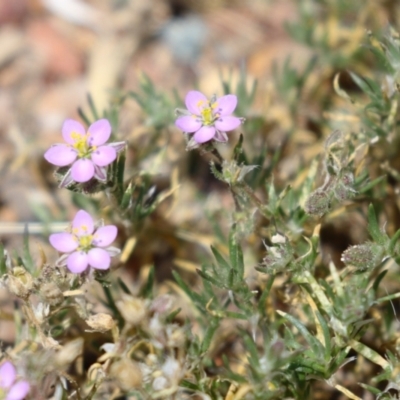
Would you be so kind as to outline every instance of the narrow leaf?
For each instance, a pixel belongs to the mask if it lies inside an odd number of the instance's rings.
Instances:
[[[211,246],[211,249],[214,256],[219,266],[224,269],[229,270],[231,269],[231,267],[227,261],[215,247]]]
[[[229,249],[230,261],[233,268],[238,274],[240,278],[244,278],[244,263],[242,250],[240,244],[237,243],[236,226],[235,224],[231,229],[229,237]]]
[[[219,326],[219,320],[218,318],[214,318],[210,321],[209,325],[206,330],[201,346],[201,353],[204,354],[209,348],[214,335]]]
[[[265,315],[266,313],[266,308],[265,306],[266,300],[268,297],[270,293],[275,277],[276,276],[270,276],[268,279],[266,286],[261,295],[258,302],[258,309],[261,315]]]
[[[206,303],[202,297],[198,294],[189,288],[180,276],[176,271],[172,271],[172,274],[177,283],[181,288],[195,304],[202,307],[203,308],[205,308]]]
[[[326,321],[318,310],[314,310],[314,312],[318,320],[318,321],[323,333],[325,345],[325,360],[330,360],[331,356],[331,349],[332,351],[331,344],[331,336],[329,330],[329,328]]]
[[[376,293],[378,289],[381,282],[385,276],[387,274],[388,270],[383,270],[376,278],[373,285],[373,289]]]
[[[234,149],[234,159],[237,163],[239,165],[243,163],[246,163],[246,159],[242,145],[243,145],[243,134],[240,134],[239,140]]]
[[[166,322],[168,323],[172,323],[177,315],[181,312],[182,308],[179,308],[175,310],[170,313],[166,318]]]
[[[221,282],[217,281],[216,279],[211,276],[206,272],[199,269],[196,269],[196,271],[204,280],[208,281],[214,285],[220,288],[224,288],[225,285]]]
[[[91,111],[94,119],[96,122],[99,118],[100,119],[97,109],[94,103],[93,98],[89,92],[87,95],[87,100]]]
[[[81,107],[79,107],[77,111],[78,111],[78,114],[85,123],[85,124],[89,126],[91,123],[90,119],[89,119],[83,111]]]
[[[34,263],[30,253],[29,240],[29,236],[28,225],[26,224],[24,229],[23,240],[23,255],[22,257],[23,263],[27,270],[31,273],[33,273],[34,267]]]
[[[131,295],[132,294],[131,292],[123,280],[119,277],[118,276],[117,281],[118,283],[121,288],[125,294]]]
[[[308,330],[299,320],[292,316],[291,315],[277,309],[277,313],[286,319],[294,325],[310,346],[312,350],[316,357],[317,356],[323,353],[324,349],[322,345]]]
[[[390,240],[388,250],[389,255],[392,255],[394,252],[395,246],[400,237],[400,228],[393,236]]]
[[[6,257],[4,251],[4,246],[1,242],[0,245],[0,277],[6,273],[7,272],[6,261]]]
[[[372,204],[370,204],[368,210],[368,230],[372,238],[379,244],[383,244],[385,240],[384,236],[381,231],[379,227],[378,221],[376,216],[374,208]]]
[[[141,291],[141,296],[145,297],[146,298],[153,298],[153,291],[155,276],[155,271],[154,266],[151,266],[149,271],[147,281]]]

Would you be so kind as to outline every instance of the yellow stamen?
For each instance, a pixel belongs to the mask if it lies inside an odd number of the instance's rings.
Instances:
[[[85,235],[87,236],[82,236],[78,238],[79,240],[79,249],[82,250],[89,250],[91,247],[93,239],[93,235]]]
[[[76,132],[72,132],[70,136],[75,142],[72,146],[78,151],[78,155],[80,158],[83,157],[87,156],[89,152],[89,147],[87,142],[88,134],[84,135],[80,135],[80,134]]]
[[[201,113],[203,120],[203,124],[206,125],[211,125],[214,121],[215,117],[214,115],[211,107],[207,107],[202,110]]]

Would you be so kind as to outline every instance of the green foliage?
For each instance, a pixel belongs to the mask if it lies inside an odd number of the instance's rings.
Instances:
[[[0,277],[4,275],[7,271],[6,260],[6,256],[4,252],[4,247],[2,243],[0,243]]]
[[[176,94],[169,96],[146,75],[142,75],[138,90],[116,94],[109,108],[99,112],[91,95],[87,99],[88,111],[78,110],[87,125],[102,117],[109,119],[115,136],[119,135],[119,113],[129,97],[137,102],[143,114],[146,139],[132,137],[107,170],[107,180],[68,185],[72,205],[108,219],[118,226],[121,263],[109,271],[91,270],[74,275],[65,268],[65,257],[51,264],[41,248],[34,252],[25,227],[21,248],[9,254],[0,243],[0,284],[18,299],[15,317],[18,342],[6,355],[12,358],[21,350],[21,370],[26,367],[32,383],[43,382],[47,371],[54,371],[61,398],[99,399],[125,395],[146,399],[190,398],[264,400],[320,398],[321,382],[353,399],[361,399],[367,391],[381,399],[398,397],[400,357],[396,314],[388,306],[398,307],[399,294],[398,264],[400,260],[398,182],[399,127],[400,39],[394,28],[389,28],[380,40],[369,33],[361,44],[356,29],[347,21],[358,20],[359,11],[373,18],[372,5],[333,1],[302,0],[296,3],[299,18],[286,26],[292,36],[312,50],[301,67],[293,57],[274,65],[271,82],[266,90],[242,68],[236,86],[232,74],[225,80],[221,78],[223,93],[238,95],[237,115],[246,118],[236,143],[229,142],[224,148],[214,141],[187,147],[191,155],[170,148],[174,108],[183,102]],[[40,218],[51,226],[52,215],[44,209],[36,209]],[[185,176],[184,164],[190,156],[196,162],[194,170]],[[62,182],[69,168],[58,168],[55,178]],[[203,157],[214,175],[199,161]],[[64,217],[67,211],[61,210],[56,218]],[[266,112],[263,101],[270,98]],[[364,369],[366,360],[374,365]]]
[[[160,130],[172,124],[174,117],[171,112],[177,105],[173,104],[169,98],[163,93],[157,89],[149,77],[144,73],[141,78],[139,91],[135,92],[133,91],[129,92],[129,96],[137,102],[147,116],[146,125],[153,127],[157,130]]]

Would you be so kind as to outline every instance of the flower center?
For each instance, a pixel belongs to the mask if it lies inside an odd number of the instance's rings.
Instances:
[[[79,243],[79,250],[87,251],[91,249],[92,247],[93,235],[84,235],[86,236],[82,236],[78,237]]]
[[[79,158],[83,158],[88,157],[95,148],[91,148],[88,144],[87,140],[88,136],[88,134],[84,135],[81,135],[76,132],[72,132],[70,136],[75,141],[73,145],[72,145],[78,152],[78,156]]]
[[[213,111],[212,111],[211,107],[207,107],[202,110],[201,113],[203,120],[203,124],[206,125],[210,125],[213,123],[214,119]]]

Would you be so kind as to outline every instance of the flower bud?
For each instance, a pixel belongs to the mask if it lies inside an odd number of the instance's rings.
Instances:
[[[353,266],[362,271],[374,268],[382,262],[384,254],[384,250],[383,247],[374,243],[369,242],[359,245],[351,246],[342,253],[341,260],[347,265]]]
[[[115,322],[111,316],[107,314],[103,313],[99,313],[89,317],[85,322],[93,329],[91,331],[104,333],[110,330],[115,327]]]
[[[348,200],[354,197],[356,193],[357,192],[353,189],[354,181],[354,177],[352,173],[350,172],[346,172],[348,173],[345,173],[339,178],[337,180],[333,190],[334,196],[341,202]]]
[[[313,215],[320,217],[329,211],[331,206],[331,195],[319,188],[311,193],[305,204],[305,210],[308,214]]]
[[[267,254],[264,258],[262,263],[267,269],[267,273],[275,274],[284,270],[293,259],[293,250],[290,244],[285,236],[278,234],[272,236],[271,240],[274,245],[270,247],[266,245]]]

